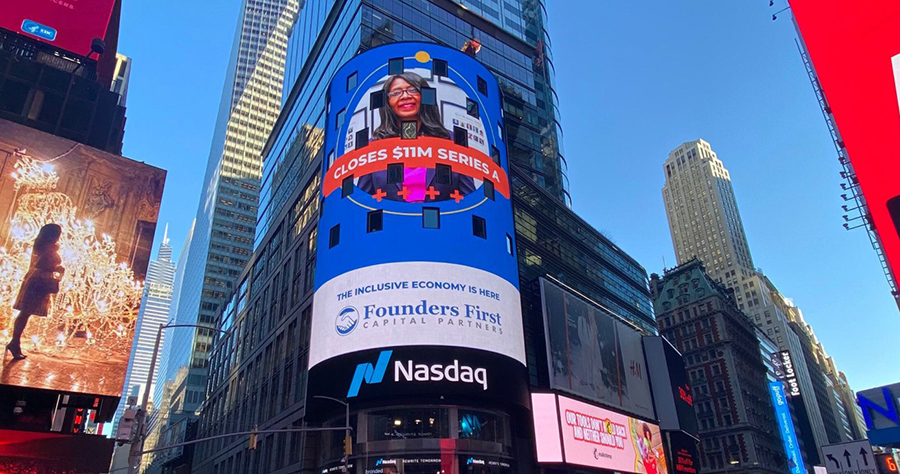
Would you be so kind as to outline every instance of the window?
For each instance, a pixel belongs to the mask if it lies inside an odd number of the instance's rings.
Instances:
[[[427,207],[423,207],[423,228],[440,229],[440,212],[439,208]]]
[[[384,92],[381,90],[370,93],[370,108],[374,110],[383,107],[384,103]]]
[[[372,211],[367,214],[367,233],[375,232],[383,230],[383,210],[377,210],[376,211]]]
[[[509,255],[513,255],[513,242],[512,237],[508,234],[506,235],[507,251]]]
[[[468,147],[468,133],[466,129],[461,127],[456,127],[456,125],[453,129],[453,139],[454,143],[460,146]]]
[[[448,67],[448,63],[444,60],[434,59],[432,63],[432,71],[434,75],[447,77],[449,68]]]
[[[480,118],[479,112],[478,103],[472,100],[467,98],[466,101],[466,111],[469,116],[476,118]],[[423,101],[424,104],[424,98]]]
[[[356,88],[357,87],[358,77],[356,72],[354,72],[348,76],[347,79],[346,87],[346,91],[349,92]]]
[[[342,180],[341,187],[341,192],[342,198],[349,196],[352,194],[354,187],[354,179],[352,174]]]
[[[340,223],[330,229],[329,236],[329,248],[332,248],[339,244],[340,236]]]
[[[389,60],[388,67],[388,74],[393,75],[402,74],[404,71],[404,62],[403,58],[394,58]]]
[[[495,191],[494,184],[488,180],[484,180],[483,185],[484,193],[485,197],[491,200],[495,200]]]
[[[436,96],[436,89],[432,88],[422,88],[420,92],[421,96],[420,95],[420,100],[422,105],[437,105]]]
[[[449,185],[451,182],[451,173],[452,169],[449,165],[437,164],[435,166],[435,183],[440,184]]]
[[[368,128],[364,128],[356,132],[355,137],[355,148],[358,149],[364,147],[368,145],[369,139]]]
[[[473,235],[482,238],[486,239],[486,222],[484,218],[477,216],[472,216],[473,228]]]
[[[338,112],[335,127],[336,130],[339,130],[343,124],[345,117],[346,111],[342,109],[342,110]]]
[[[479,92],[486,96],[488,95],[488,90],[486,81],[481,77],[479,75],[477,78],[477,88]]]
[[[404,174],[404,168],[402,163],[393,163],[387,165],[387,184],[397,184],[403,182]]]
[[[500,165],[500,153],[499,149],[495,146],[491,146],[491,154],[492,162],[493,160],[496,164]]]

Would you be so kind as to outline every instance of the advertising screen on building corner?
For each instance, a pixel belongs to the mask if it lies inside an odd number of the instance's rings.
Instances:
[[[836,122],[841,138],[844,142],[895,279],[900,277],[900,182],[897,178],[900,174],[900,98],[900,19],[900,3],[892,0],[862,0],[850,2],[835,0],[790,0],[791,9]]]
[[[512,215],[499,86],[489,71],[474,59],[458,51],[427,43],[397,43],[368,50],[348,62],[334,75],[329,91],[322,187],[323,209],[318,232],[317,260],[310,347],[310,386],[323,395],[360,400],[415,394],[445,394],[513,400],[520,391],[525,355]]]
[[[105,37],[115,0],[13,0],[3,2],[0,12],[0,27],[27,36],[80,55],[87,55],[91,50],[92,39]]]
[[[635,474],[668,474],[665,453],[664,442],[658,425],[560,395],[532,393],[532,403],[537,460],[543,464],[569,464]]]
[[[5,242],[0,247],[0,348],[6,349],[0,384],[58,391],[118,397],[122,394],[166,177],[165,170],[87,146],[16,123],[0,119],[0,241]]]

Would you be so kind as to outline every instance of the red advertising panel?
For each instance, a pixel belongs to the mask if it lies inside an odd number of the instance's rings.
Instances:
[[[0,120],[0,346],[5,349],[0,384],[119,397],[122,390],[166,175],[163,170],[11,122]]]
[[[115,440],[95,435],[67,435],[5,430],[0,430],[0,474],[91,474],[108,471]]]
[[[532,394],[538,463],[559,463],[560,432],[564,463],[627,473],[642,474],[668,474],[662,436],[657,425],[566,397],[544,394]],[[557,404],[549,397],[555,397]]]
[[[900,71],[900,2],[893,0],[861,0],[848,2],[840,0],[790,0],[792,11],[857,176],[895,278],[900,277],[900,182],[900,107],[898,103],[898,79]]]
[[[55,46],[61,49],[81,55],[88,55],[93,38],[104,38],[115,0],[14,0],[4,2],[0,11],[0,27],[21,34],[31,37]]]

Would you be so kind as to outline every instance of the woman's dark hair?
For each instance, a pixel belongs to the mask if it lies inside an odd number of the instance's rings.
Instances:
[[[648,424],[647,423],[643,423],[642,430],[644,435],[647,436],[652,439],[652,431]]]
[[[417,74],[410,72],[406,72],[389,77],[383,87],[385,103],[380,109],[381,125],[372,133],[372,139],[377,140],[386,138],[399,137],[401,132],[401,121],[387,102],[391,86],[396,79],[402,79],[420,92],[428,86],[426,80]],[[449,132],[444,128],[438,106],[433,104],[427,105],[420,101],[419,117],[420,121],[418,136],[428,136],[451,139]]]
[[[33,244],[35,250],[42,250],[49,246],[58,242],[61,236],[61,227],[57,224],[50,223],[43,226],[40,230]]]

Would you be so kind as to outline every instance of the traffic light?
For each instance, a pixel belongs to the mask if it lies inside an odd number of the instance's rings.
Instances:
[[[876,462],[879,474],[898,474],[898,466],[897,461],[893,453],[885,453],[881,454],[875,454]]]
[[[249,439],[249,445],[248,449],[251,450],[256,450],[257,448],[257,440],[258,436],[256,427],[254,428],[250,434]]]
[[[351,456],[352,454],[352,449],[353,445],[352,438],[350,434],[346,434],[344,438],[344,456]]]

